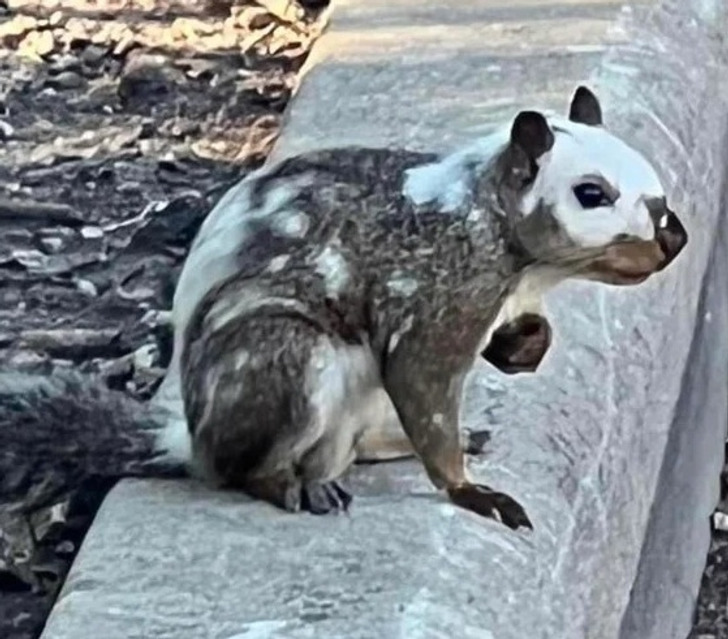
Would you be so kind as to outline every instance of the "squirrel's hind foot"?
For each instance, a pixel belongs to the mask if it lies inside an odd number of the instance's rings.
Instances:
[[[301,494],[301,509],[316,515],[320,515],[343,511],[347,512],[350,505],[353,499],[352,495],[343,488],[339,482],[335,481],[328,482],[308,482],[302,487]]]

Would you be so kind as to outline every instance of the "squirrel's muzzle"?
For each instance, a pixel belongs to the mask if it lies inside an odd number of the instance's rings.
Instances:
[[[620,285],[634,285],[646,280],[649,276],[664,269],[673,261],[686,245],[688,238],[686,230],[676,215],[667,206],[663,197],[648,201],[647,205],[655,230],[654,238],[650,240],[638,239],[628,237],[620,238],[606,248],[601,256],[594,261],[590,268],[591,276],[605,283]]]

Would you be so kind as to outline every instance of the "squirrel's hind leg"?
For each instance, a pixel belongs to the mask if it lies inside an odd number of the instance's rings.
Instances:
[[[337,482],[354,460],[356,443],[367,426],[367,410],[373,395],[382,388],[379,371],[367,344],[348,343],[338,337],[323,333],[314,323],[294,317],[248,317],[232,320],[229,325],[201,335],[189,345],[183,372],[187,415],[193,438],[194,454],[199,470],[218,485],[240,490],[289,511],[306,510],[316,513],[346,510],[352,498]]]

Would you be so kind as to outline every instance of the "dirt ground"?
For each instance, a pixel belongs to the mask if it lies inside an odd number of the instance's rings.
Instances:
[[[169,356],[167,332],[157,313],[169,309],[177,273],[199,224],[225,190],[264,160],[278,133],[281,114],[291,94],[297,72],[321,28],[320,10],[326,2],[278,0],[61,0],[0,0],[0,365],[20,370],[49,370],[60,365],[100,372],[110,385],[145,399],[154,391]],[[107,487],[95,484],[30,522],[38,542],[30,567],[47,592],[38,594],[0,559],[0,638],[27,639],[38,636],[51,604]]]
[[[695,625],[689,639],[728,639],[728,466],[725,466],[721,477],[721,500],[713,516],[712,540],[701,585],[695,617]],[[728,460],[728,443],[726,449],[726,457]]]

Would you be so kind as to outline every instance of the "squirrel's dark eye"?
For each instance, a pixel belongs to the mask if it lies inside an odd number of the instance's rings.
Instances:
[[[611,200],[600,185],[595,183],[583,183],[575,186],[573,189],[574,194],[583,208],[588,209],[596,208],[602,206],[609,206],[613,204]]]

